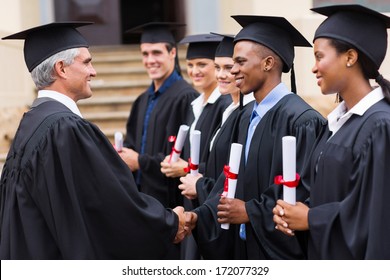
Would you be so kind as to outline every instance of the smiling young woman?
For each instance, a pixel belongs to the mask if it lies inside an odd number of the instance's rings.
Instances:
[[[301,185],[296,189],[311,191],[308,204],[298,203],[294,206],[279,200],[274,210],[274,221],[278,229],[289,235],[301,235],[301,231],[308,233],[308,258],[313,259],[390,259],[390,246],[387,235],[390,229],[390,221],[384,217],[390,196],[387,179],[390,166],[390,83],[377,71],[385,57],[387,48],[387,30],[390,26],[390,18],[375,11],[359,5],[338,5],[311,9],[328,17],[316,30],[314,41],[315,64],[312,70],[317,78],[317,83],[323,94],[338,93],[343,101],[328,115],[328,125],[321,134],[311,155],[310,164],[302,176]],[[370,79],[375,79],[379,86],[371,86]]]

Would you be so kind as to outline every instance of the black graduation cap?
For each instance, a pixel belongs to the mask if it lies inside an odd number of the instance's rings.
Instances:
[[[179,43],[184,44],[189,43],[187,50],[186,59],[205,58],[214,59],[216,49],[219,43],[223,37],[218,35],[210,34],[198,34],[196,35],[189,35],[182,39]]]
[[[24,48],[24,56],[27,67],[30,72],[43,61],[53,55],[66,49],[84,47],[89,47],[89,43],[85,39],[75,28],[91,24],[93,22],[54,22],[25,30],[2,38],[3,40],[12,39],[25,39]]]
[[[243,40],[250,40],[262,44],[275,52],[282,60],[284,64],[283,68],[283,72],[287,73],[292,68],[294,57],[294,46],[311,47],[311,45],[293,25],[283,17],[263,16],[237,15],[232,17],[244,28],[235,36],[234,43]]]
[[[379,68],[385,56],[387,48],[387,30],[390,26],[390,18],[378,12],[360,5],[332,5],[334,6],[329,6],[313,8],[310,10],[329,17],[318,27],[315,33],[314,40],[320,37],[324,37],[336,39],[352,44],[354,46],[363,53]]]
[[[233,57],[234,47],[234,42],[233,44],[234,36],[235,35],[227,34],[222,34],[211,32],[210,33],[214,35],[218,35],[222,37],[222,39],[218,45],[218,46],[215,53],[215,57]]]
[[[185,24],[172,22],[148,22],[150,23],[143,24],[130,29],[125,32],[125,34],[135,34],[140,33],[141,35],[140,43],[164,43],[162,42],[170,43],[174,45],[177,43],[171,31],[179,27],[185,26]]]

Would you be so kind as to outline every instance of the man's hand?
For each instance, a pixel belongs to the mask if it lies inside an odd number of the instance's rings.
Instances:
[[[245,206],[245,202],[241,200],[237,199],[233,199],[224,197],[221,197],[219,205],[217,206],[218,212],[217,211],[218,218],[218,222],[222,224],[226,223],[235,224],[241,224],[249,222],[249,218],[246,211]]]
[[[133,171],[133,172],[139,169],[139,165],[138,160],[139,154],[132,149],[127,148],[123,147],[121,152],[118,153],[119,155],[126,164],[127,164],[131,171]]]
[[[198,218],[197,214],[193,212],[185,212],[186,218],[186,225],[185,225],[188,230],[188,231],[187,235],[191,234],[192,230],[196,227],[196,225]]]
[[[179,243],[185,238],[188,233],[188,228],[186,228],[186,215],[182,206],[178,206],[173,209],[173,210],[178,216],[179,219],[178,230],[173,243]]]

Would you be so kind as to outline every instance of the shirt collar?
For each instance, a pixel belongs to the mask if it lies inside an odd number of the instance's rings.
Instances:
[[[328,123],[329,129],[333,134],[337,132],[346,121],[354,114],[361,116],[373,105],[384,98],[383,92],[381,87],[377,87],[363,98],[353,107],[349,110],[348,112],[344,101],[342,101],[328,116]]]
[[[255,102],[253,111],[256,111],[258,115],[261,118],[273,107],[285,96],[292,93],[287,89],[286,84],[280,83],[275,88],[271,90],[263,100],[259,103]]]
[[[56,91],[48,90],[40,90],[39,89],[37,98],[41,98],[45,97],[53,99],[61,103],[71,110],[74,114],[76,114],[81,117],[83,116],[77,106],[76,102],[74,102],[74,100],[63,94]]]
[[[191,105],[194,106],[205,106],[208,104],[214,104],[218,99],[221,95],[220,91],[219,91],[218,87],[216,87],[211,94],[208,99],[206,103],[204,105],[204,93],[203,93],[191,102]]]
[[[221,94],[218,87],[217,86],[209,97],[207,101],[208,104],[214,104],[218,99],[221,95]]]
[[[243,106],[245,106],[249,103],[255,100],[253,92],[250,93],[243,96]]]
[[[149,94],[152,95],[158,92],[159,94],[163,94],[167,89],[171,87],[171,85],[175,83],[177,81],[182,79],[182,78],[178,73],[177,71],[173,71],[171,75],[165,80],[159,89],[155,93],[155,87],[153,82],[150,87],[148,89]]]

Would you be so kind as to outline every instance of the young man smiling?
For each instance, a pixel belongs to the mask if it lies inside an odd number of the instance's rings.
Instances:
[[[141,33],[140,48],[144,66],[152,82],[151,86],[137,98],[132,107],[127,124],[127,129],[123,151],[119,154],[133,172],[140,191],[148,194],[154,197],[167,207],[181,205],[183,200],[178,189],[174,186],[178,185],[177,179],[167,178],[160,170],[160,163],[171,151],[173,143],[169,142],[169,137],[177,134],[180,126],[185,123],[187,113],[191,108],[191,102],[200,94],[182,78],[178,64],[176,43],[171,30],[182,26],[182,24],[173,23],[151,22],[129,30],[125,33]]]

